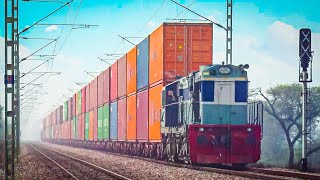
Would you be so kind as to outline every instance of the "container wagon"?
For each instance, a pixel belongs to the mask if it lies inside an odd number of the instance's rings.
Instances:
[[[55,127],[60,135],[46,137],[47,141],[78,146],[105,150],[174,161],[184,161],[189,163],[241,165],[256,162],[260,157],[261,127],[262,119],[257,110],[249,114],[255,114],[248,119],[248,108],[247,95],[248,80],[246,72],[243,67],[227,65],[212,65],[213,33],[212,23],[164,23],[140,43],[132,49],[66,102],[63,107],[63,117]],[[236,98],[241,94],[240,102]],[[245,149],[238,148],[242,145]]]

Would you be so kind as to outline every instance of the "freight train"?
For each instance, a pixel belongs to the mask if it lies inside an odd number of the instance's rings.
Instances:
[[[219,65],[212,65],[212,42],[213,36],[211,23],[164,23],[145,39],[108,68],[96,78],[67,101],[43,119],[42,140],[50,142],[103,150],[172,161],[196,164],[214,164],[243,165],[256,162],[260,159],[260,147],[262,135],[262,103],[248,103],[248,80],[246,70],[247,66]]]

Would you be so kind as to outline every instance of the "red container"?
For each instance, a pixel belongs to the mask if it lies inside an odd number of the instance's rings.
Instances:
[[[90,83],[86,86],[85,90],[86,88],[86,90],[85,96],[86,94],[85,98],[86,96],[85,101],[85,106],[86,112],[89,112],[90,108]]]
[[[117,99],[118,95],[118,61],[116,62],[111,66],[110,79],[110,101],[115,101],[113,100]]]
[[[126,100],[128,99],[124,98],[119,100],[118,101],[118,140],[121,141],[126,141],[126,125],[127,117],[126,119],[127,112],[126,107],[127,109],[127,104]]]
[[[99,108],[101,106],[105,103],[103,102],[104,98],[103,100],[104,94],[104,73],[101,73],[97,78],[97,87],[98,85],[97,89],[98,87],[97,102],[98,100],[97,104]]]
[[[82,101],[81,104],[82,108],[81,106],[81,113],[85,113],[86,111],[86,87],[84,87],[81,91],[82,96],[81,101]]]
[[[213,27],[211,23],[164,23],[150,35],[149,72],[149,84],[151,85],[163,81],[165,85],[176,80],[176,76],[185,76],[194,71],[198,71],[200,65],[205,65],[212,64],[212,44],[213,36],[212,38]]]
[[[118,97],[122,97],[126,95],[127,89],[126,72],[127,74],[127,57],[125,54],[123,57],[118,60]]]
[[[103,104],[108,103],[109,103],[110,99],[110,68],[107,68],[103,73],[104,77],[103,88],[104,93],[103,94]],[[101,98],[101,97],[102,96],[98,97]]]
[[[137,88],[137,49],[135,46],[134,48],[130,50],[127,54],[127,89],[127,93],[128,95],[135,92]]]
[[[97,138],[98,132],[98,116],[97,109],[96,107],[93,111],[93,139],[95,140],[99,139]]]
[[[67,122],[67,126],[66,124],[67,130],[67,139],[71,139],[71,121]]]
[[[137,131],[136,124],[136,119],[137,107],[136,94],[132,94],[132,95],[127,97],[127,140],[130,141],[136,141],[136,129]]]
[[[98,78],[95,78],[90,84],[90,110],[97,107],[97,97],[98,99],[97,95],[98,91],[97,86]]]
[[[147,90],[140,92],[137,95],[137,140],[140,141],[144,142],[148,141],[148,101],[149,96],[148,93],[148,88]]]
[[[74,127],[73,128],[74,124],[74,120],[73,118],[70,122],[70,129],[71,127],[70,135],[71,137],[69,138],[74,140],[75,138],[76,140],[73,129]]]

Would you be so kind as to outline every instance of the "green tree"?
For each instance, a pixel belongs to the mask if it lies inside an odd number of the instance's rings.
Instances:
[[[265,111],[279,123],[285,135],[286,141],[288,145],[289,153],[288,164],[289,168],[293,168],[294,162],[294,158],[295,154],[294,147],[295,145],[301,137],[301,115],[302,117],[301,108],[301,93],[302,87],[298,84],[291,84],[287,85],[279,85],[268,89],[265,93],[260,90],[259,89],[258,94],[262,96],[265,101]],[[312,87],[310,95],[310,114],[312,121],[312,125],[315,129],[320,113],[320,87]],[[306,153],[309,155],[319,150],[320,150],[320,146],[316,146]]]

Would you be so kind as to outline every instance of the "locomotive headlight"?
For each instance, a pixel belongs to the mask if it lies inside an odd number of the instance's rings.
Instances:
[[[247,128],[247,132],[250,133],[252,132],[252,129],[251,128]]]
[[[200,127],[202,128],[199,128],[199,131],[202,132],[204,131],[204,128]]]
[[[219,70],[220,73],[223,74],[229,74],[231,71],[232,70],[228,67],[221,67]]]

